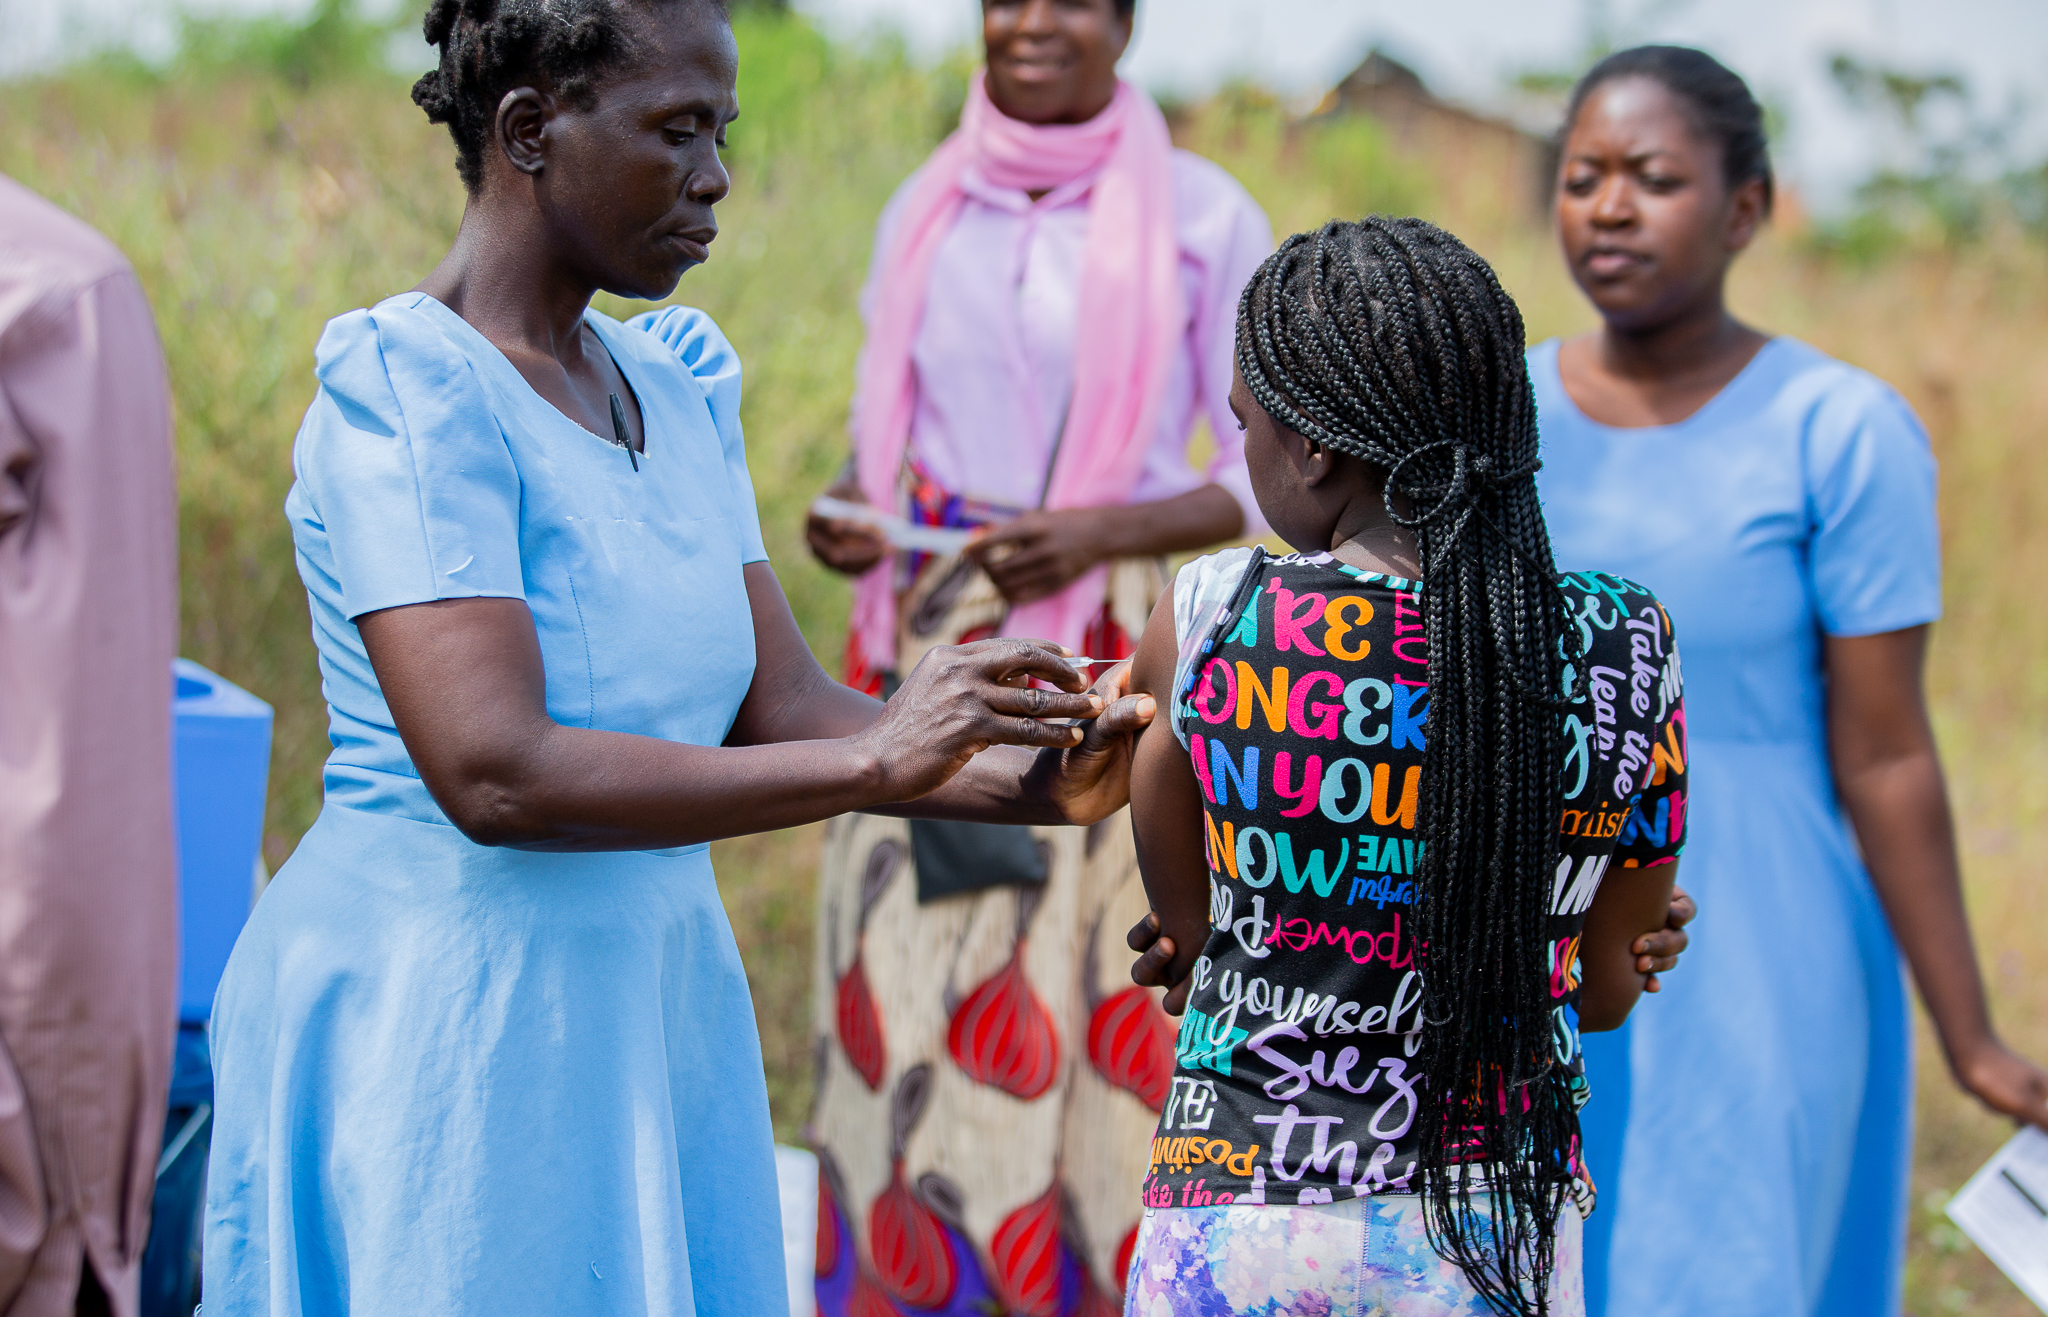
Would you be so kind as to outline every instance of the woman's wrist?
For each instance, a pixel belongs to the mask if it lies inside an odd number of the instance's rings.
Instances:
[[[1945,1057],[1953,1073],[1967,1084],[1973,1072],[2007,1049],[1988,1021],[1980,1025],[1958,1030],[1937,1028]]]
[[[1063,514],[1073,519],[1076,535],[1092,566],[1116,557],[1133,556],[1142,551],[1133,532],[1137,519],[1129,507],[1095,507],[1070,509]]]
[[[894,787],[896,775],[887,756],[877,749],[869,728],[833,743],[833,776],[858,803],[849,807],[849,811],[857,811],[875,806],[895,803],[903,797]]]

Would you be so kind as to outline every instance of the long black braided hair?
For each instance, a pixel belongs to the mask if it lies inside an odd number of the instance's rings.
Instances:
[[[431,0],[422,25],[426,42],[440,48],[438,67],[418,78],[410,94],[432,122],[447,125],[457,150],[457,172],[472,194],[482,185],[484,153],[504,93],[525,83],[543,85],[573,106],[587,110],[594,102],[598,76],[626,61],[633,54],[633,31],[627,10],[658,8],[663,0]],[[725,0],[697,0],[724,12]]]
[[[1290,237],[1254,276],[1240,301],[1236,361],[1253,397],[1282,426],[1385,471],[1388,513],[1418,536],[1430,676],[1425,761],[1419,816],[1417,932],[1424,980],[1422,1190],[1430,1241],[1498,1312],[1546,1314],[1555,1227],[1566,1198],[1579,1122],[1565,1079],[1553,1062],[1546,934],[1560,814],[1565,674],[1584,669],[1578,629],[1569,625],[1534,481],[1539,443],[1520,313],[1486,262],[1449,234],[1421,220],[1372,217]]]

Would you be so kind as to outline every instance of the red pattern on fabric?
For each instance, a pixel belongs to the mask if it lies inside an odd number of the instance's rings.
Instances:
[[[915,1308],[939,1307],[952,1297],[957,1280],[955,1263],[940,1222],[905,1183],[901,1160],[896,1163],[890,1186],[875,1201],[870,1211],[869,1230],[871,1256],[879,1281],[895,1298]]]
[[[870,662],[857,634],[850,633],[847,640],[844,659],[842,684],[878,699],[882,698],[883,688],[883,673]]]
[[[1169,1091],[1174,1064],[1174,1031],[1163,1012],[1144,988],[1131,986],[1102,1001],[1091,1014],[1086,1045],[1091,1062],[1106,1081],[1134,1094],[1155,1112],[1162,1109]]]
[[[1060,1048],[1057,1030],[1051,1015],[1032,989],[1021,965],[1025,942],[1020,939],[1008,964],[970,993],[951,1017],[947,1045],[956,1064],[971,1079],[994,1086],[1022,1100],[1035,1100],[1050,1089],[1059,1072]]]
[[[1057,1180],[1043,1195],[1013,1212],[999,1224],[991,1240],[990,1253],[994,1267],[996,1287],[1009,1307],[1021,1317],[1057,1317],[1060,1297],[1062,1192]]]
[[[1117,1251],[1114,1266],[1114,1273],[1121,1295],[1128,1282],[1132,1262],[1138,1240],[1139,1229],[1135,1225],[1126,1236]]]
[[[1085,655],[1096,658],[1119,659],[1129,657],[1135,653],[1135,646],[1128,632],[1116,621],[1110,604],[1106,601],[1101,610],[1091,622],[1084,633],[1083,650]]]
[[[875,1003],[859,952],[836,986],[836,1016],[839,1039],[850,1063],[871,1091],[879,1091],[885,1069],[886,1045],[880,1012]]]
[[[855,1283],[847,1317],[903,1317],[900,1311],[877,1285],[864,1272],[856,1277]]]
[[[819,1175],[814,1274],[819,1277],[829,1276],[837,1269],[842,1242],[835,1202],[830,1185],[821,1166]]]

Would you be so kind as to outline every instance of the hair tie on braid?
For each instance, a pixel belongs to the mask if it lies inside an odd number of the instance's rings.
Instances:
[[[1256,274],[1240,300],[1236,363],[1253,398],[1280,424],[1314,442],[1384,469],[1388,515],[1417,535],[1429,672],[1425,759],[1417,821],[1416,934],[1423,978],[1421,1190],[1430,1239],[1496,1311],[1527,1317],[1548,1311],[1555,1228],[1566,1201],[1578,1140],[1577,1110],[1552,1052],[1547,929],[1562,800],[1563,704],[1584,690],[1584,638],[1567,611],[1536,492],[1538,437],[1520,313],[1485,262],[1450,235],[1419,220],[1374,217],[1290,237]],[[1568,672],[1579,691],[1560,699]]]
[[[1389,515],[1397,524],[1413,529],[1453,516],[1459,518],[1453,538],[1486,497],[1521,480],[1531,479],[1541,467],[1541,461],[1533,458],[1510,469],[1498,469],[1492,453],[1474,452],[1469,445],[1449,439],[1417,447],[1397,458],[1385,471]],[[1452,471],[1440,482],[1402,483],[1403,472],[1419,458],[1447,448],[1452,452]],[[1390,497],[1397,491],[1413,500],[1436,499],[1427,510],[1403,519],[1394,509]]]

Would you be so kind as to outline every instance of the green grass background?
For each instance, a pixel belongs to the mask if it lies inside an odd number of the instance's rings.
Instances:
[[[157,310],[175,394],[181,514],[183,652],[272,701],[278,714],[265,854],[275,868],[317,812],[326,731],[308,619],[283,515],[292,434],[312,393],[311,350],[326,319],[413,285],[436,261],[456,229],[462,200],[447,139],[410,105],[404,81],[386,74],[196,61],[167,74],[108,59],[0,88],[0,168],[100,227],[131,255]],[[2033,858],[2048,835],[2048,759],[2038,733],[2048,698],[2040,588],[2048,526],[2048,261],[2022,238],[2000,234],[1973,245],[1832,259],[1789,212],[1739,270],[1734,302],[1756,324],[1799,335],[1896,383],[1927,419],[1941,460],[1949,612],[1937,635],[1931,682],[1962,821],[1971,903],[1997,1011],[2013,1042],[2048,1058],[2048,983],[2039,946],[2048,911]],[[801,509],[844,458],[843,420],[859,333],[854,305],[879,207],[957,117],[965,66],[918,70],[889,48],[835,48],[798,19],[741,11],[741,119],[731,131],[733,187],[711,263],[686,277],[676,298],[712,312],[746,361],[745,423],[768,548],[807,635],[831,668],[842,642],[848,591],[802,552]],[[1483,140],[1411,155],[1362,118],[1300,124],[1258,91],[1243,87],[1175,113],[1178,138],[1227,165],[1267,207],[1280,234],[1372,210],[1422,214],[1450,227],[1494,261],[1537,337],[1586,329],[1591,319],[1562,272],[1549,233],[1516,193],[1511,165]],[[778,1129],[793,1131],[809,1098],[806,1020],[815,827],[716,846],[721,883],[754,987]],[[1912,1313],[2026,1314],[2030,1307],[1940,1216],[1940,1204],[2008,1132],[1953,1091],[1932,1046],[1923,1046],[1909,1298]]]

